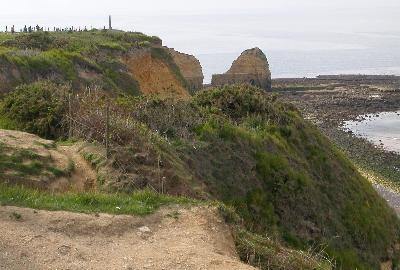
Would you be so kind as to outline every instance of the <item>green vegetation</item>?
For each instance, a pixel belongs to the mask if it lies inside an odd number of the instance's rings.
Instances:
[[[274,96],[252,87],[242,86],[232,86],[200,92],[190,100],[176,100],[153,97],[122,97],[116,100],[110,100],[111,112],[111,158],[107,161],[95,151],[83,149],[81,153],[100,174],[98,181],[102,189],[127,193],[149,187],[174,195],[182,195],[203,199],[216,199],[234,208],[242,221],[237,240],[238,247],[245,255],[250,250],[259,249],[269,242],[259,235],[269,235],[278,246],[306,251],[315,246],[326,246],[326,251],[336,262],[340,269],[375,269],[379,267],[379,262],[391,258],[395,259],[400,255],[389,252],[399,239],[399,221],[394,213],[340,151],[335,148],[314,126],[303,120],[298,111],[291,105],[278,102]],[[102,126],[97,126],[98,109],[104,107],[104,99],[89,95],[74,112],[84,126],[101,131],[89,134],[91,140],[103,141]],[[260,265],[274,254],[262,249],[257,254]],[[49,169],[52,174],[57,175],[59,171]],[[20,107],[22,112],[14,111],[23,115],[24,108]],[[20,100],[18,95],[10,100]],[[37,102],[27,108],[34,108]]]
[[[197,203],[193,200],[162,195],[147,190],[133,193],[129,195],[125,194],[111,194],[89,193],[73,194],[75,193],[57,194],[52,194],[22,187],[15,186],[11,186],[0,184],[0,204],[5,205],[17,206],[38,209],[56,211],[66,211],[88,213],[102,213],[119,214],[142,215],[150,214],[162,206],[176,204],[180,204],[187,205]]]
[[[341,152],[336,149],[314,126],[304,120],[294,106],[278,102],[275,96],[249,86],[235,86],[213,89],[199,93],[189,100],[174,100],[155,97],[131,97],[140,93],[138,84],[127,71],[121,57],[124,53],[137,48],[149,48],[153,56],[168,64],[177,77],[184,81],[177,67],[165,50],[153,47],[160,40],[137,33],[127,33],[115,31],[91,31],[75,33],[62,32],[9,35],[0,34],[0,65],[7,67],[4,81],[0,86],[0,91],[16,90],[3,98],[0,110],[0,127],[19,129],[51,138],[59,138],[63,133],[60,123],[65,113],[65,94],[73,90],[94,86],[114,94],[125,93],[117,99],[110,99],[111,115],[111,159],[105,160],[94,151],[83,151],[82,154],[100,174],[99,184],[110,192],[121,191],[117,194],[76,194],[52,195],[18,187],[0,186],[0,203],[51,210],[137,214],[150,213],[164,204],[190,202],[191,200],[158,195],[148,191],[136,192],[149,187],[173,195],[182,195],[199,199],[213,199],[221,201],[232,208],[240,222],[234,224],[237,247],[242,259],[264,269],[282,269],[281,255],[288,260],[285,269],[291,269],[288,265],[297,265],[299,269],[329,269],[330,265],[322,256],[308,253],[314,246],[324,247],[329,256],[335,260],[338,269],[378,269],[380,261],[399,258],[395,246],[399,241],[400,224],[395,214]],[[45,173],[56,177],[73,169],[73,163],[64,171],[50,166],[50,161],[29,152],[19,151],[2,146],[0,160],[0,174],[3,178],[10,168],[20,176],[33,176]],[[96,93],[89,94],[81,105],[74,107],[74,114],[90,132],[81,132],[82,139],[104,142],[104,127],[98,116],[106,101]]]
[[[32,84],[19,86],[16,90],[5,97],[0,105],[0,123],[3,128],[13,129],[17,128],[24,131],[37,134],[43,137],[49,138],[53,138],[61,135],[61,121],[65,113],[66,101],[65,96],[70,90],[68,86],[58,85],[48,81],[40,81]]]
[[[38,154],[33,150],[29,149],[22,149],[10,146],[0,142],[0,181],[9,181],[14,182],[19,179],[29,177],[45,175],[51,177],[68,176],[74,169],[73,164],[70,164],[67,168],[63,169],[58,168],[53,165],[52,158],[49,156],[42,156]]]
[[[3,129],[14,130],[18,129],[18,126],[16,122],[8,118],[1,114],[0,115],[0,129]]]
[[[12,35],[5,33],[0,33],[0,63],[3,67],[2,74],[5,78],[0,85],[0,91],[8,92],[21,84],[31,83],[38,80],[49,79],[60,84],[71,83],[73,90],[83,90],[87,87],[95,87],[115,95],[119,94],[138,95],[140,88],[137,81],[131,75],[123,60],[123,55],[128,55],[130,51],[141,49],[151,49],[156,45],[161,44],[161,40],[157,37],[152,37],[136,32],[108,31],[95,31],[69,32],[47,32],[19,33]],[[162,60],[171,68],[178,78],[182,79],[179,69],[171,59],[165,57],[166,53],[164,49],[158,47],[156,55],[162,56]]]
[[[326,254],[322,249],[318,249],[303,251],[289,248],[284,246],[283,244],[264,235],[253,233],[243,227],[243,221],[236,212],[236,211],[233,207],[229,207],[223,204],[218,204],[218,209],[225,222],[230,225],[235,241],[238,253],[242,260],[261,269],[274,269],[297,270],[305,270],[309,269],[318,270],[328,270],[333,269],[334,263],[328,259]]]
[[[127,174],[138,172],[151,186],[161,190],[158,174],[165,176],[164,189],[171,194],[184,194],[201,198],[215,198],[235,208],[249,234],[243,236],[261,243],[250,234],[268,235],[289,247],[305,250],[317,246],[326,247],[327,254],[334,258],[339,269],[378,269],[379,262],[391,257],[396,258],[399,254],[387,252],[398,242],[400,229],[398,218],[342,153],[338,150],[313,126],[304,120],[293,106],[278,102],[274,96],[248,86],[235,86],[209,90],[199,93],[190,101],[164,100],[157,98],[119,100],[118,106],[134,113],[134,118],[142,125],[123,126],[124,120],[114,116],[112,130],[118,130],[118,134],[136,134],[126,138],[126,145],[120,145],[113,155],[119,166],[123,164]],[[129,178],[118,177],[118,189],[129,191],[137,184]],[[132,158],[133,153],[149,151],[149,160],[144,170],[140,170],[143,164]],[[157,168],[157,155],[161,158],[163,167]]]
[[[24,33],[20,33],[12,35],[4,33],[0,33],[0,41],[2,46],[10,48],[47,50],[52,49],[63,49],[68,52],[85,53],[90,53],[98,51],[102,46],[114,50],[116,49],[127,50],[135,46],[140,46],[146,42],[149,44],[154,44],[162,42],[158,37],[151,37],[138,32],[109,31],[105,31],[91,30],[93,31],[75,32],[46,32]]]

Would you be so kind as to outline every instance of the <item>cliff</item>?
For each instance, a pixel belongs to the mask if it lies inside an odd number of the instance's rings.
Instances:
[[[131,95],[154,94],[188,96],[187,83],[179,68],[170,55],[167,48],[162,47],[162,42],[159,38],[147,36],[141,33],[116,31],[94,31],[70,32],[43,32],[11,34],[7,33],[0,34],[0,93],[6,93],[11,91],[20,84],[28,84],[40,80],[49,80],[62,84],[71,84],[74,91],[84,90],[88,87],[100,89],[112,95],[125,94]]]
[[[271,73],[269,69],[269,64],[267,58],[263,52],[258,48],[254,48],[245,51],[234,61],[230,69],[224,74],[219,74],[213,75],[212,82],[212,86],[220,86],[232,84],[239,84],[243,83],[248,84],[259,87],[266,90],[271,90]]]
[[[131,75],[138,83],[142,94],[174,95],[184,97],[190,96],[186,87],[186,83],[180,74],[179,75],[180,70],[169,56],[165,48],[153,48],[151,49],[137,50],[137,51],[124,55],[123,62],[126,64]]]
[[[176,64],[177,64],[181,71],[183,76],[186,80],[188,84],[189,91],[194,92],[202,88],[203,86],[204,75],[203,74],[202,67],[199,60],[192,55],[182,53],[177,51],[173,49],[169,49],[169,51]]]

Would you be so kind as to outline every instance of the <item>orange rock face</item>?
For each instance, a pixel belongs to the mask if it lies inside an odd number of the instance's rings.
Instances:
[[[142,50],[125,56],[124,61],[134,79],[138,81],[140,87],[140,91],[144,94],[174,95],[184,97],[188,97],[189,93],[185,87],[169,67],[168,64],[159,59],[152,57],[151,52]]]
[[[224,74],[219,74],[213,75],[212,84],[214,86],[220,86],[232,84],[244,83],[253,85],[268,90],[271,88],[271,73],[269,68],[269,64],[267,58],[263,52],[258,48],[254,48],[245,51],[240,55],[238,59],[234,61],[230,69]]]
[[[170,54],[180,69],[183,76],[188,83],[188,87],[190,91],[195,91],[200,89],[203,87],[203,83],[204,77],[201,65],[198,59],[191,55],[178,52],[173,49],[169,49]]]

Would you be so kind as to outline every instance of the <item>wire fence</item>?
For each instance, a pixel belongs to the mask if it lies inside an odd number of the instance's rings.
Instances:
[[[147,129],[142,128],[143,124],[136,119],[134,113],[121,106],[115,105],[115,100],[101,95],[97,89],[88,89],[82,93],[76,94],[70,94],[67,96],[68,110],[65,117],[64,124],[68,130],[68,138],[78,138],[88,142],[97,143],[103,146],[105,150],[103,154],[99,154],[102,158],[111,162],[113,170],[121,177],[128,178],[132,175],[132,171],[137,164],[125,160],[122,162],[117,158],[111,156],[114,154],[124,150],[122,148],[133,144],[140,145],[140,150],[148,153],[154,151],[154,147],[151,146],[151,142],[155,140],[156,136]],[[146,184],[146,187],[161,193],[165,193],[165,183],[166,179],[163,175],[160,166],[162,163],[161,155],[156,153],[156,157],[152,166],[156,171],[157,179],[153,179]],[[130,185],[137,189],[142,189],[140,185],[135,184],[135,180],[133,176],[130,180]]]

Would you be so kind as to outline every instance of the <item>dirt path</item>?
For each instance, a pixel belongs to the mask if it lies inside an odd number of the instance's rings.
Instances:
[[[59,152],[68,157],[68,159],[72,161],[74,165],[74,170],[69,179],[68,180],[69,189],[73,191],[80,192],[92,190],[96,190],[96,182],[97,174],[93,169],[79,153],[79,145],[76,144],[71,146],[58,146],[57,149]],[[53,186],[57,186],[56,182]]]
[[[146,217],[116,216],[101,214],[99,216],[64,212],[35,211],[31,209],[2,206],[0,212],[0,269],[116,269],[126,269],[137,270],[141,269],[162,270],[199,269],[210,270],[214,269],[247,270],[256,269],[240,262],[236,255],[235,248],[229,229],[216,213],[216,209],[204,208],[181,209],[175,208],[163,209],[152,215]]]

